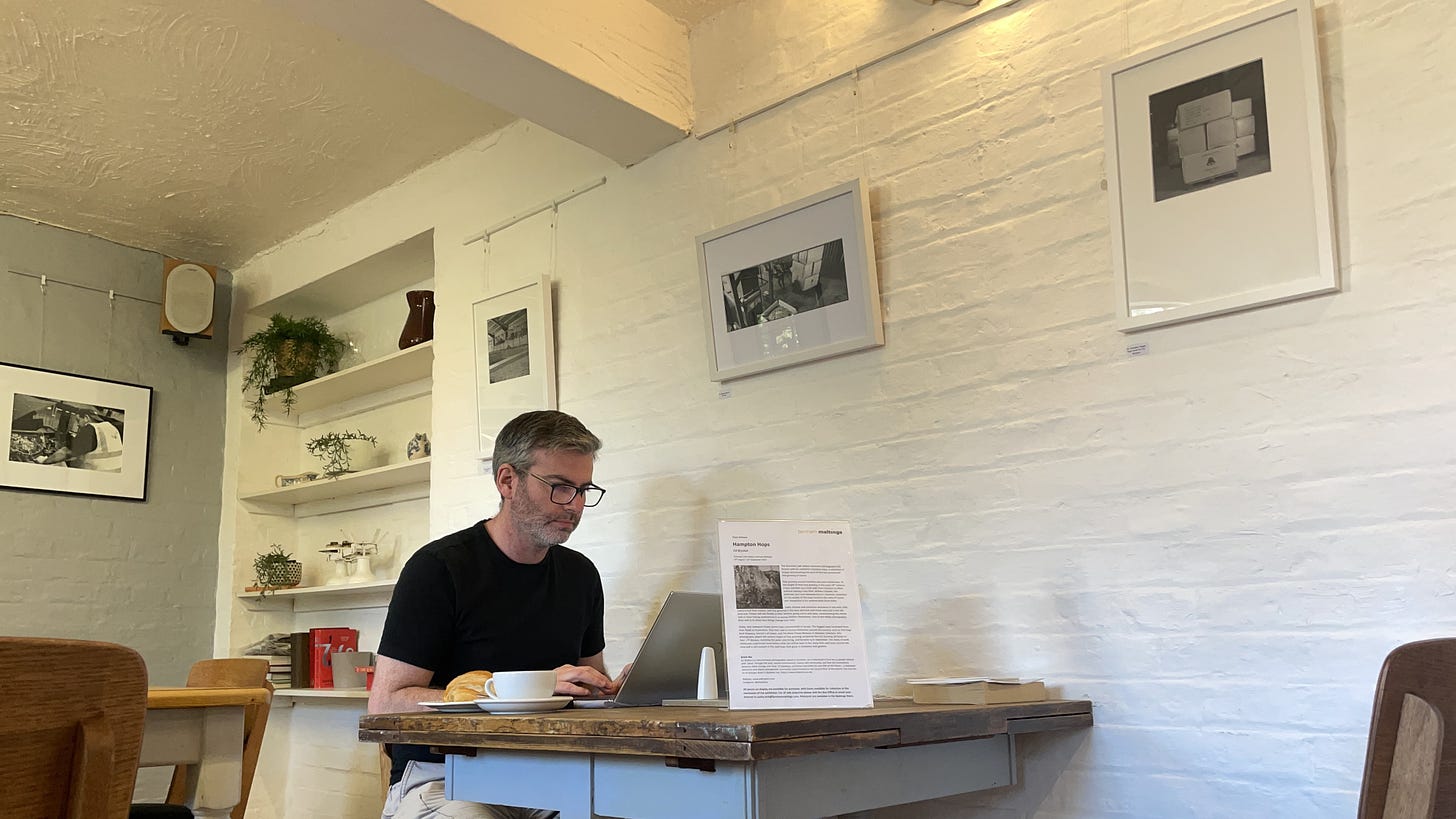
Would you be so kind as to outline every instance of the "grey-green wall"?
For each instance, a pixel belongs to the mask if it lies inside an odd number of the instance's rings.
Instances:
[[[0,361],[143,385],[154,389],[147,501],[140,502],[0,489],[0,634],[106,640],[134,647],[145,657],[152,684],[181,684],[192,661],[211,656],[220,507],[230,274],[219,273],[216,338],[179,346],[160,333],[158,305],[96,293],[56,283],[41,290],[39,281],[11,271],[33,273],[160,301],[163,256],[90,236],[0,215]]]

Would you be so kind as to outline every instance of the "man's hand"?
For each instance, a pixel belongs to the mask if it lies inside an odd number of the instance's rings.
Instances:
[[[608,696],[616,692],[618,684],[601,671],[589,666],[564,664],[555,669],[557,679],[555,694],[587,697]]]

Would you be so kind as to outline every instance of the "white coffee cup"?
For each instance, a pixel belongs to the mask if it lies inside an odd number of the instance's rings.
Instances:
[[[510,671],[496,672],[484,683],[484,692],[488,698],[509,700],[540,699],[553,696],[556,684],[556,673],[550,669],[543,671]]]

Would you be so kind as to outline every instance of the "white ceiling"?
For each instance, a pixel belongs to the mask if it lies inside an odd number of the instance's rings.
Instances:
[[[0,211],[178,257],[236,267],[258,252],[512,120],[511,115],[389,59],[294,18],[284,8],[257,0],[0,0],[0,107]],[[739,0],[650,0],[689,27]]]

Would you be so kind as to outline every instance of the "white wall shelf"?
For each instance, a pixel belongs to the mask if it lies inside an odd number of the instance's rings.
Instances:
[[[266,261],[235,298],[243,316],[235,329],[240,335],[263,326],[271,313],[318,317],[352,341],[364,363],[293,387],[295,404],[285,416],[279,394],[267,397],[264,429],[252,430],[239,396],[232,397],[244,420],[226,500],[234,504],[232,550],[224,549],[222,576],[234,595],[223,594],[218,626],[229,646],[250,645],[266,632],[296,632],[323,625],[358,629],[360,649],[375,650],[395,585],[395,579],[278,590],[265,596],[240,590],[254,581],[249,559],[271,542],[321,545],[348,532],[376,532],[385,549],[428,539],[431,460],[404,460],[411,435],[431,432],[434,343],[396,349],[404,292],[435,287],[434,230],[426,229],[408,236],[392,230],[362,236],[320,253],[306,251],[286,262]],[[376,775],[372,760],[360,767],[352,730],[338,719],[366,711],[367,689],[277,689],[273,707],[294,717],[270,727],[270,741],[282,755],[307,759],[318,769],[353,771],[349,781]],[[321,469],[306,453],[306,442],[322,432],[357,428],[379,437],[374,456],[394,463],[358,471],[340,477],[274,488],[275,474]],[[279,804],[307,796],[307,789],[281,768],[262,766],[257,787],[279,796]],[[323,583],[332,567],[313,553],[304,570],[309,582]]]
[[[335,316],[379,299],[389,294],[434,277],[433,230],[428,230],[395,245],[376,252],[300,287],[284,290],[275,294],[262,293],[264,300],[250,306],[247,312],[253,316],[266,317],[274,313],[305,315]],[[275,287],[287,288],[293,283],[280,276]]]
[[[236,596],[249,610],[273,610],[316,611],[386,607],[392,596],[396,581],[391,579],[358,583],[294,588],[271,591],[264,598],[257,592],[241,592]]]
[[[430,459],[424,458],[351,473],[334,479],[322,479],[278,489],[242,494],[240,499],[249,503],[259,513],[299,517],[365,508],[406,500],[429,497]]]
[[[343,412],[358,412],[387,403],[430,394],[434,341],[428,341],[294,387],[295,403],[291,415],[303,425],[308,425],[311,419],[303,417],[331,407],[344,407]],[[276,394],[269,397],[267,408],[270,420],[281,421],[285,418],[281,398]]]

